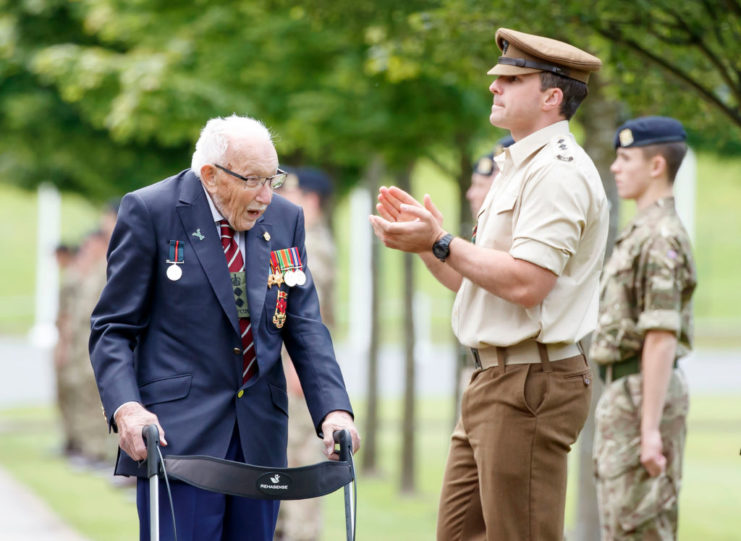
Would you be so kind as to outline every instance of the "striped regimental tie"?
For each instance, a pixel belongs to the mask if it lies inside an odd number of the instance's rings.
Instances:
[[[246,383],[257,371],[256,357],[250,319],[248,318],[239,318],[239,324],[240,328],[243,357],[243,364],[242,371],[243,383]],[[220,220],[219,222],[222,245],[228,266],[230,272],[241,272],[245,270],[244,260],[234,237],[234,231],[230,226],[226,220]]]

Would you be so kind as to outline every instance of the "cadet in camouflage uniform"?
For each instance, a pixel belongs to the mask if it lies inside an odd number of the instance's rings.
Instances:
[[[616,133],[617,158],[611,167],[621,198],[636,200],[638,214],[619,237],[602,276],[599,325],[594,335],[591,357],[599,366],[606,387],[597,405],[594,450],[595,471],[603,540],[672,540],[677,536],[678,502],[688,406],[688,390],[684,376],[676,361],[691,350],[692,330],[691,297],[696,285],[696,273],[689,238],[675,210],[672,182],[686,152],[686,134],[679,121],[664,117],[645,117],[626,122]]]
[[[322,319],[331,331],[334,323],[334,289],[336,258],[334,241],[324,213],[333,188],[331,182],[324,172],[309,168],[286,168],[288,176],[282,188],[277,192],[302,208],[304,212],[306,232],[305,244],[308,262],[316,287]],[[311,419],[296,371],[284,346],[283,351],[284,370],[286,374],[289,403],[289,417],[287,454],[288,466],[295,467],[316,463],[323,459],[320,440],[316,436],[316,431]],[[322,523],[321,498],[303,500],[285,501],[281,503],[274,538],[281,541],[318,541],[321,536]]]

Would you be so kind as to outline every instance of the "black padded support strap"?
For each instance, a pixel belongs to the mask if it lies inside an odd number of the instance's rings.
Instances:
[[[171,455],[164,458],[164,466],[169,477],[202,489],[234,496],[262,499],[283,500],[293,500],[320,497],[335,491],[353,481],[353,473],[350,463],[327,461],[308,466],[293,468],[270,468],[203,456],[175,456]]]

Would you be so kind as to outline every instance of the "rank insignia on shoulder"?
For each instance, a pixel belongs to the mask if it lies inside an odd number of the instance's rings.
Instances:
[[[559,160],[566,162],[570,162],[574,160],[571,151],[571,147],[568,140],[564,136],[560,136],[552,141],[555,157]]]

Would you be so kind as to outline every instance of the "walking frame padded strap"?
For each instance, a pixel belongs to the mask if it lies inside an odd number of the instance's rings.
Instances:
[[[169,477],[202,489],[234,496],[274,500],[293,500],[319,497],[331,493],[353,481],[353,472],[349,462],[335,461],[322,462],[312,465],[293,468],[272,468],[252,465],[206,456],[177,456],[172,455],[164,457],[164,466]]]

